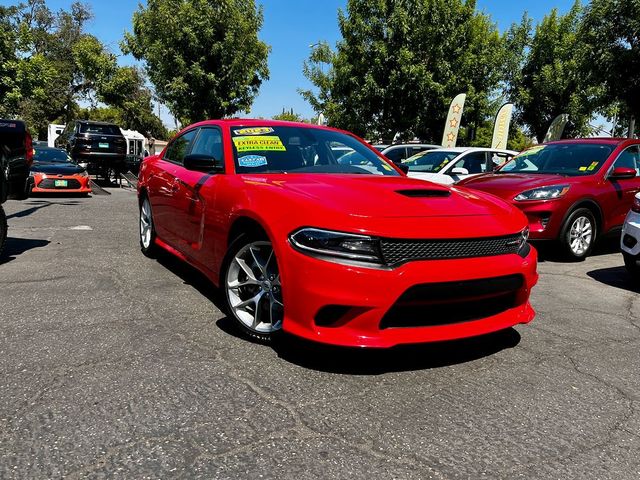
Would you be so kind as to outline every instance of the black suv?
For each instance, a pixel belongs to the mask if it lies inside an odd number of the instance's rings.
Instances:
[[[119,172],[124,170],[127,151],[126,141],[120,129],[117,125],[109,123],[84,120],[76,120],[68,123],[62,133],[55,141],[55,147],[67,150],[74,162],[85,165],[89,173],[98,174],[106,176],[113,172]]]
[[[5,212],[1,205],[8,199],[24,200],[28,195],[27,183],[33,156],[33,151],[31,139],[24,122],[13,120],[0,120],[0,254],[7,238],[7,224]]]

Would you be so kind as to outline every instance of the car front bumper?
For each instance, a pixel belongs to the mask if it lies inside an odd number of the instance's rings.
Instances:
[[[640,213],[630,211],[627,216],[623,226],[621,238],[621,248],[623,252],[635,257],[640,257]]]
[[[411,262],[390,270],[348,266],[314,258],[298,252],[287,245],[279,257],[285,312],[283,331],[317,342],[344,346],[385,348],[401,344],[434,342],[476,336],[504,329],[531,321],[535,314],[529,302],[530,289],[537,283],[537,253],[532,246],[525,259],[516,254],[464,259]],[[467,285],[477,286],[503,278],[518,278],[520,283],[517,289],[509,293],[509,304],[504,304],[504,297],[494,296],[481,287],[476,291],[459,292]],[[431,287],[444,293],[443,299],[422,300],[416,297],[415,287],[430,291]],[[402,322],[403,312],[414,318],[410,326],[398,326],[397,321]],[[447,298],[449,289],[457,290],[460,298]],[[478,306],[477,315],[469,317],[467,310]],[[459,315],[464,308],[464,315]]]
[[[35,174],[32,178],[33,183],[30,191],[33,193],[91,193],[90,181],[90,177],[85,177],[73,175],[62,176],[54,175],[50,175],[44,176]],[[67,186],[56,186],[55,181],[67,181]]]

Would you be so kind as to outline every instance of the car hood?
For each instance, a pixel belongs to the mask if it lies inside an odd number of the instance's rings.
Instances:
[[[512,214],[512,207],[497,198],[469,190],[446,186],[406,177],[399,177],[368,175],[302,174],[286,174],[252,175],[242,175],[245,184],[257,184],[277,188],[280,194],[290,197],[294,194],[299,200],[308,199],[313,208],[331,209],[339,213],[346,213],[351,216],[385,218],[495,216]]]
[[[506,200],[510,201],[517,195],[525,191],[541,187],[572,183],[576,177],[568,177],[559,175],[547,174],[484,174],[462,180],[457,185],[490,193]]]
[[[73,163],[46,163],[36,162],[31,166],[31,171],[35,173],[71,175],[82,173],[85,169]]]

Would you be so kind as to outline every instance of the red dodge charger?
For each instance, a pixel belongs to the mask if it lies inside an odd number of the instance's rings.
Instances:
[[[189,262],[223,290],[229,315],[247,335],[266,340],[279,329],[310,340],[345,346],[388,347],[400,344],[447,340],[484,334],[531,321],[534,315],[528,297],[537,280],[537,253],[527,244],[528,230],[526,218],[518,209],[488,194],[433,184],[409,178],[368,145],[350,133],[324,127],[286,122],[238,119],[202,122],[183,129],[161,153],[144,160],[139,176],[140,238],[142,252],[150,256],[160,247]],[[360,162],[339,163],[345,149],[362,158]]]

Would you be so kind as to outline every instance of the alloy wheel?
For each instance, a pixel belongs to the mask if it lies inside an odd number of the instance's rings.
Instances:
[[[587,252],[591,245],[593,238],[593,225],[589,218],[585,216],[580,216],[575,219],[570,228],[569,237],[569,245],[573,254],[577,256],[582,256]]]
[[[148,199],[144,197],[140,210],[140,237],[141,243],[144,249],[149,249],[151,245],[152,237],[153,223],[150,204]]]
[[[261,334],[267,334],[281,329],[284,310],[279,272],[275,255],[271,243],[267,241],[255,241],[244,246],[235,254],[227,271],[226,280],[227,296],[232,313],[250,331]]]

